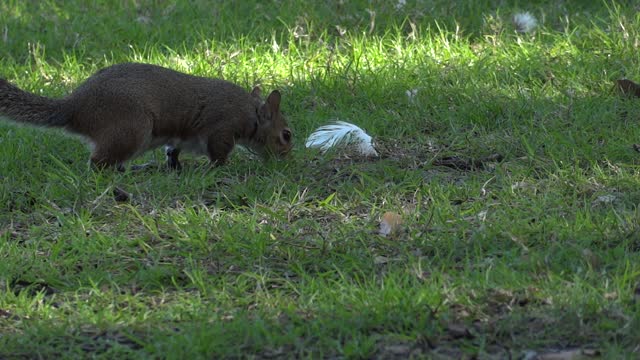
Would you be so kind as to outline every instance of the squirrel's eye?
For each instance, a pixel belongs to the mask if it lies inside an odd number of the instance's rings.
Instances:
[[[282,133],[282,136],[285,142],[290,142],[292,134],[290,130],[286,129],[284,129]]]

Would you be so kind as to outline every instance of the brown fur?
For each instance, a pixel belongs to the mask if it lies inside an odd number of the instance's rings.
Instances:
[[[192,76],[157,66],[145,64],[125,63],[102,69],[89,78],[68,96],[60,99],[42,97],[23,91],[0,78],[0,114],[18,122],[40,126],[59,127],[86,138],[92,146],[91,160],[94,165],[122,167],[123,163],[148,150],[165,145],[169,167],[180,168],[178,157],[181,149],[204,154],[216,165],[224,164],[235,144],[242,144],[263,156],[273,155],[284,156],[291,150],[291,131],[280,111],[281,94],[275,89],[264,102],[260,98],[260,89],[256,87],[251,93],[228,81]]]

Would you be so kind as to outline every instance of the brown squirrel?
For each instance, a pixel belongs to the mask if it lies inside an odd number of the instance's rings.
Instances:
[[[80,135],[88,141],[92,150],[91,163],[98,167],[115,167],[121,170],[126,161],[148,150],[165,145],[168,167],[181,169],[178,157],[181,150],[207,155],[214,165],[223,165],[235,144],[240,144],[265,157],[272,155],[282,157],[292,149],[292,133],[280,110],[281,94],[275,89],[263,102],[260,97],[260,88],[256,87],[250,93],[239,86],[225,80],[197,77],[154,65],[134,63],[125,63],[104,68],[90,77],[68,96],[58,99],[43,97],[24,91],[0,78],[0,114],[16,122],[48,127],[60,127],[71,133]]]

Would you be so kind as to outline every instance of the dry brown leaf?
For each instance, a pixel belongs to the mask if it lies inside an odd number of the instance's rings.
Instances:
[[[457,155],[451,156],[446,156],[436,159],[431,163],[435,166],[442,166],[452,168],[457,170],[466,171],[470,171],[480,169],[493,163],[497,163],[501,162],[504,158],[503,154],[496,153],[482,158],[465,158]]]
[[[514,295],[512,291],[504,289],[497,288],[495,289],[490,289],[489,292],[490,299],[496,302],[504,303],[508,303],[512,301],[514,297]]]
[[[587,356],[591,356],[593,357],[600,356],[601,354],[599,350],[595,349],[583,349],[582,353]]]
[[[470,222],[480,221],[481,222],[485,222],[487,217],[488,211],[488,210],[484,209],[486,210],[481,210],[481,211],[474,215],[466,216],[462,218],[464,220]]]
[[[535,186],[532,184],[528,182],[524,181],[518,181],[520,182],[516,182],[511,185],[511,189],[512,191],[521,190],[535,190]]]
[[[640,97],[640,85],[639,85],[632,81],[627,79],[622,79],[616,81],[615,89],[623,95],[636,97]]]
[[[600,265],[600,261],[599,257],[590,250],[591,249],[586,249],[586,248],[582,250],[582,255],[585,260],[591,267],[595,269],[599,267]]]
[[[600,357],[600,352],[596,350],[588,349],[589,350],[574,349],[557,352],[542,354],[540,354],[537,359],[542,360],[585,360],[596,357]]]
[[[387,212],[383,214],[380,224],[379,234],[383,236],[387,236],[397,234],[402,226],[403,220],[401,215],[397,213],[391,212]]]
[[[123,190],[118,187],[114,187],[113,192],[114,200],[117,202],[125,202],[129,201],[130,197],[130,194]]]
[[[385,350],[390,353],[396,355],[408,355],[411,351],[411,347],[408,345],[402,344],[398,344],[400,345],[389,345],[385,347]]]
[[[612,194],[606,194],[604,195],[599,196],[594,200],[592,201],[591,206],[594,207],[601,205],[608,205],[612,204],[616,201],[618,197],[616,195]]]
[[[469,329],[469,328],[464,325],[460,324],[450,324],[447,326],[447,330],[450,336],[454,339],[470,339],[474,337],[471,333]]]

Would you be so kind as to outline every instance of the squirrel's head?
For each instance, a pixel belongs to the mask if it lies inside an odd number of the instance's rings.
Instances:
[[[257,114],[257,128],[251,145],[252,149],[264,157],[274,156],[279,157],[284,157],[292,150],[292,133],[285,118],[280,110],[281,96],[280,92],[277,90],[272,91],[265,101],[260,100],[260,94],[261,92],[259,87],[255,87],[251,93],[252,97],[258,101]]]

